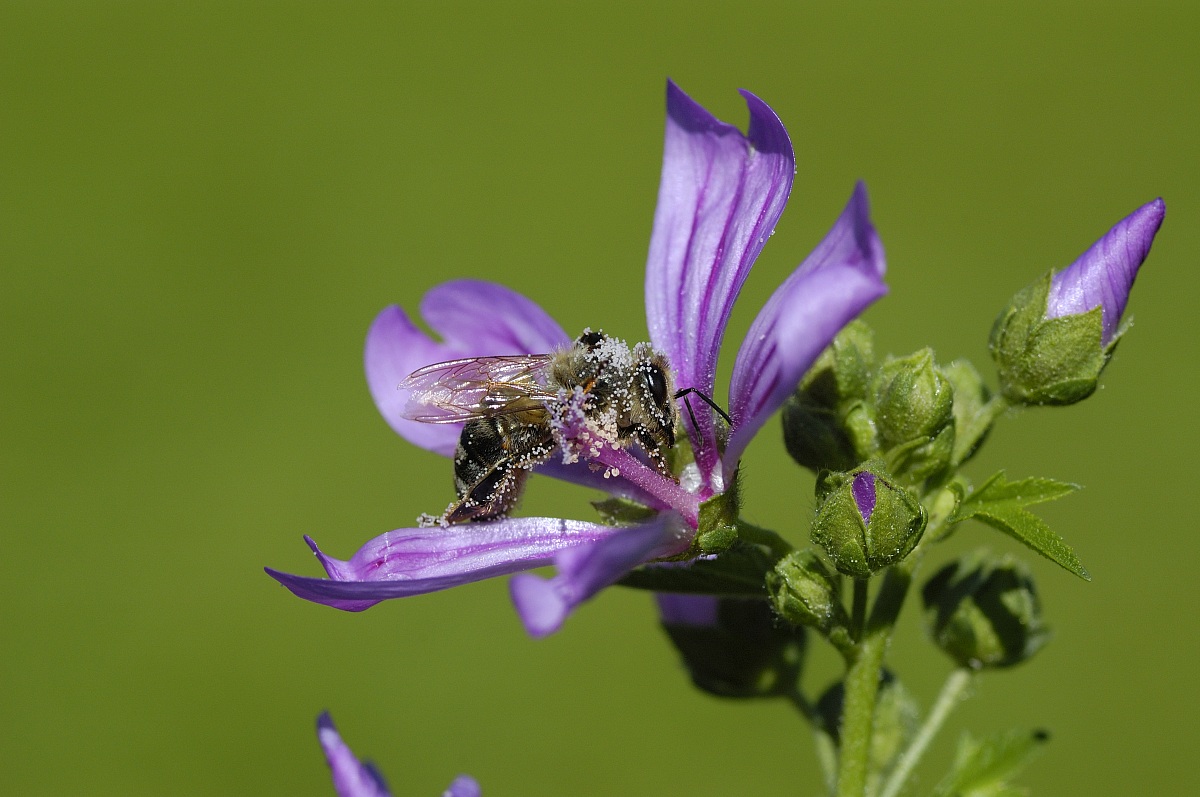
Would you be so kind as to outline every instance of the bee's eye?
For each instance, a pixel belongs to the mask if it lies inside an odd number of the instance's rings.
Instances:
[[[668,406],[667,388],[665,375],[659,366],[652,363],[643,366],[642,373],[646,388],[649,392],[656,407],[661,408]]]

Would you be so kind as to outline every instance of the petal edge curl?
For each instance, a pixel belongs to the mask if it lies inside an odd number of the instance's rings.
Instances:
[[[512,518],[488,522],[428,528],[406,528],[388,532],[366,543],[350,560],[339,560],[324,554],[310,537],[304,537],[328,573],[328,578],[300,576],[265,568],[267,573],[300,598],[346,611],[362,611],[384,600],[433,592],[493,577],[514,573],[550,563],[557,552],[603,539],[621,531],[610,526],[555,518]]]

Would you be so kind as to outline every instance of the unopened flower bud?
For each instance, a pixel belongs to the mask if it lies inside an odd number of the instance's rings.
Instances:
[[[989,346],[998,369],[1003,393],[1012,402],[1035,405],[1068,405],[1091,395],[1122,331],[1120,323],[1136,274],[1146,257],[1165,215],[1165,204],[1159,199],[1145,205],[1121,221],[1067,268],[1045,277],[1019,292],[993,325]]]
[[[953,388],[937,367],[931,350],[923,349],[910,356],[891,360],[882,366],[876,380],[877,422],[881,440],[887,446],[894,446],[917,438],[934,436],[952,420]]]
[[[849,622],[840,595],[840,582],[838,576],[830,572],[813,550],[793,551],[775,564],[775,569],[767,574],[766,583],[777,613],[794,625],[809,626],[826,635],[835,627],[848,626]]]
[[[975,669],[1010,666],[1028,659],[1048,641],[1049,633],[1042,620],[1039,602],[1030,572],[1025,565],[1010,557],[996,558],[985,552],[975,552],[943,567],[928,581],[923,590],[927,627],[934,642],[959,665]]]
[[[876,423],[881,445],[894,473],[920,480],[941,470],[949,464],[954,446],[953,386],[936,365],[932,352],[927,348],[908,357],[892,360],[883,365],[875,380],[876,408]]]
[[[805,630],[779,622],[766,601],[755,599],[731,599],[712,596],[661,593],[657,595],[663,627],[679,652],[693,682],[699,689],[721,697],[748,698],[788,694],[793,689],[803,665],[806,639]]]
[[[864,578],[901,560],[913,550],[925,529],[927,517],[923,506],[904,489],[873,470],[864,469],[848,474],[835,474],[827,478],[824,488],[828,491],[812,527],[812,540],[824,549],[839,572],[857,578]]]
[[[861,419],[864,401],[867,397],[874,369],[873,334],[869,327],[859,320],[847,325],[820,357],[782,408],[784,440],[789,453],[800,465],[815,470],[848,470],[873,453],[874,439],[873,421],[864,428]]]

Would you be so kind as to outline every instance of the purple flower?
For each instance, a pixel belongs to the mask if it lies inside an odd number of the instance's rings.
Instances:
[[[1118,223],[1069,266],[1053,275],[1046,308],[1046,319],[1085,313],[1098,306],[1102,307],[1102,344],[1107,346],[1116,333],[1138,270],[1147,257],[1156,234],[1165,216],[1165,203],[1159,198],[1141,207]]]
[[[334,787],[339,797],[390,797],[390,792],[382,776],[372,764],[360,762],[338,733],[329,714],[325,712],[318,717],[317,726],[318,738],[331,770]],[[455,779],[443,793],[442,797],[480,797],[481,790],[477,782],[468,776],[462,775]]]
[[[550,518],[509,519],[432,529],[399,529],[371,541],[347,562],[326,557],[310,542],[330,577],[326,580],[267,571],[300,597],[346,610],[360,610],[384,599],[432,591],[553,562],[558,572],[551,580],[523,573],[511,581],[512,598],[529,632],[539,636],[556,630],[573,608],[641,563],[687,551],[697,528],[700,503],[725,491],[749,440],[790,394],[813,361],[846,323],[885,293],[883,250],[870,221],[865,187],[859,184],[826,237],[764,305],[737,353],[727,398],[731,423],[726,437],[711,408],[696,400],[683,420],[695,459],[678,482],[659,473],[633,451],[588,438],[586,427],[562,423],[571,452],[587,452],[580,462],[549,461],[536,471],[592,486],[660,510],[650,521],[624,528]],[[795,167],[792,145],[780,120],[763,101],[743,90],[751,118],[747,134],[718,120],[669,81],[663,168],[646,273],[647,320],[652,344],[669,358],[678,388],[714,396],[717,357],[734,300],[779,217],[790,193]],[[423,299],[420,312],[442,341],[427,338],[395,305],[382,311],[368,333],[365,358],[368,383],[381,413],[395,431],[414,444],[445,455],[453,454],[461,426],[418,423],[401,417],[408,398],[397,386],[412,371],[427,364],[461,357],[546,352],[571,343],[560,327],[530,300],[494,283],[464,280],[437,285]]]

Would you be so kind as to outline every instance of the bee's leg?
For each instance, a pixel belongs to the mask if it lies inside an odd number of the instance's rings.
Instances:
[[[675,481],[675,477],[662,451],[660,441],[653,436],[650,432],[640,425],[635,425],[632,430],[633,435],[659,473]]]
[[[516,466],[511,458],[496,463],[475,483],[465,490],[459,500],[450,506],[443,517],[444,521],[449,524],[485,521],[504,517],[519,500],[529,470]]]
[[[515,506],[521,495],[529,470],[547,458],[554,447],[548,426],[515,423],[508,419],[492,417],[472,420],[464,427],[455,455],[455,485],[459,500],[446,509],[440,520],[447,524],[484,521],[504,517]]]

